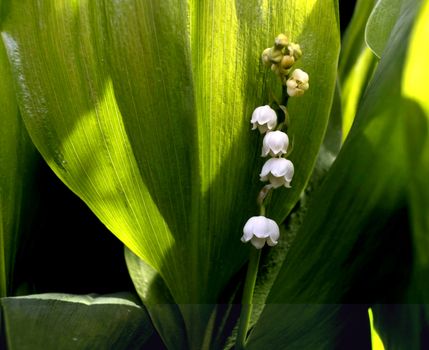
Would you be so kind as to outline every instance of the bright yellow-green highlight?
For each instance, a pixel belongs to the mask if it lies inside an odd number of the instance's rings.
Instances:
[[[372,350],[383,350],[385,349],[382,341],[380,337],[374,327],[373,319],[373,315],[371,307],[370,309],[369,307],[368,312],[370,323],[371,330]]]
[[[354,120],[359,102],[369,78],[373,69],[373,62],[377,59],[369,48],[365,48],[361,53],[356,63],[344,82],[342,95],[343,117],[343,141],[345,140],[352,125]]]

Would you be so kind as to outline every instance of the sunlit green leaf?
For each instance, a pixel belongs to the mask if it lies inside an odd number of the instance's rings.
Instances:
[[[31,295],[23,297],[5,298],[0,300],[4,321],[4,335],[9,350],[98,349],[141,349],[152,334],[153,330],[150,320],[145,310],[137,304],[131,295],[118,293],[110,295],[100,296],[87,295],[82,296],[63,294],[49,294]]]
[[[267,3],[196,1],[181,2],[165,1],[43,1],[24,0],[12,3],[3,24],[2,35],[14,73],[20,107],[27,127],[36,146],[58,176],[87,203],[105,225],[132,251],[158,272],[177,303],[211,304],[217,302],[222,291],[246,260],[247,248],[240,241],[242,226],[249,216],[257,214],[255,198],[261,186],[258,175],[263,161],[260,157],[260,135],[250,131],[250,116],[255,107],[268,103],[270,94],[280,94],[280,82],[260,63],[260,54],[281,31],[301,45],[304,55],[298,66],[309,72],[311,88],[302,98],[291,99],[289,109],[292,120],[289,132],[294,141],[293,160],[296,170],[292,190],[281,189],[274,198],[269,213],[280,221],[290,212],[310,176],[327,124],[334,88],[339,45],[338,25],[335,2],[307,1],[274,1]],[[211,309],[200,311],[182,307],[189,338],[199,347],[205,326],[213,313]]]
[[[407,237],[406,194],[406,171],[404,164],[406,157],[403,140],[402,127],[407,114],[401,110],[403,103],[401,96],[401,73],[406,59],[408,39],[419,5],[410,0],[399,17],[388,45],[358,111],[357,119],[344,145],[324,182],[310,204],[305,220],[292,246],[268,298],[267,302],[275,305],[266,308],[250,336],[249,345],[256,348],[264,342],[271,344],[294,344],[299,341],[307,341],[311,336],[298,340],[290,334],[302,328],[309,332],[314,325],[303,317],[288,317],[288,312],[294,315],[294,304],[304,303],[319,304],[355,302],[368,303],[380,300],[399,301],[405,291],[410,269],[409,257],[411,248]],[[328,334],[325,348],[330,349],[335,340],[335,328],[340,340],[343,328],[353,323],[353,317],[343,324],[336,321],[338,316],[345,309],[339,308],[326,315],[321,333]],[[279,310],[278,303],[293,305]],[[361,317],[360,322],[368,323],[368,318]]]

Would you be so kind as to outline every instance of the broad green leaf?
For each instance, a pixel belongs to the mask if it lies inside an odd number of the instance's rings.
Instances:
[[[403,0],[378,0],[368,19],[368,21],[365,30],[365,40],[368,46],[377,57],[381,57],[386,46],[392,30],[399,16],[401,8],[404,2]]]
[[[298,66],[310,73],[310,90],[302,98],[290,99],[289,110],[292,120],[289,132],[294,141],[293,161],[296,169],[292,190],[279,190],[268,213],[281,222],[292,209],[311,174],[327,124],[334,88],[339,45],[339,36],[334,2],[310,1],[274,1],[267,3],[196,1],[181,2],[163,1],[44,1],[24,0],[12,3],[3,24],[2,35],[13,70],[20,105],[24,120],[35,145],[55,172],[94,212],[107,227],[133,252],[159,273],[177,304],[212,304],[217,302],[223,290],[245,261],[248,248],[240,242],[242,227],[249,216],[257,214],[255,200],[261,185],[258,176],[263,161],[260,157],[260,135],[250,131],[250,117],[254,108],[266,103],[271,93],[280,93],[280,84],[260,62],[260,54],[281,31],[301,45],[304,55]],[[205,326],[214,312],[210,309],[181,307],[192,348],[201,346]]]
[[[334,97],[330,113],[328,124],[323,142],[321,145],[313,172],[306,190],[308,192],[314,191],[321,184],[339,152],[342,145],[343,110],[341,102],[341,93],[338,81],[335,87]]]
[[[188,349],[187,340],[183,335],[187,333],[182,316],[179,308],[175,303],[168,289],[162,279],[156,271],[128,249],[125,247],[125,256],[129,272],[140,298],[146,306],[148,312],[156,329],[166,345],[170,349]]]
[[[293,140],[293,151],[289,157],[295,165],[295,173],[291,190],[280,189],[273,194],[271,205],[267,210],[267,214],[279,222],[283,221],[294,206],[311,176],[328,122],[333,99],[336,79],[337,62],[339,53],[339,29],[336,17],[337,1],[327,2],[317,1],[313,3],[296,2],[296,7],[307,7],[308,16],[302,25],[302,31],[296,40],[301,44],[305,50],[301,65],[304,70],[309,72],[310,78],[310,90],[301,98],[290,98],[288,104],[288,109],[291,121],[288,133]]]
[[[13,285],[13,274],[16,256],[19,246],[20,238],[25,227],[22,223],[26,212],[25,208],[31,203],[26,203],[31,197],[29,193],[31,189],[31,178],[36,156],[34,149],[24,127],[19,113],[13,88],[13,83],[4,46],[0,42],[0,160],[0,297],[12,294]]]
[[[267,304],[258,325],[252,333],[246,349],[254,350],[265,349],[268,343],[270,348],[291,350],[312,349],[318,350],[327,349],[371,350],[371,344],[370,331],[366,305],[297,304]],[[271,319],[263,318],[270,313]],[[258,332],[264,328],[265,332]]]
[[[145,310],[137,304],[132,295],[124,293],[103,296],[85,295],[81,296],[64,294],[42,294],[0,299],[4,322],[4,333],[8,349],[13,350],[95,349],[141,349],[153,333],[153,329],[149,318]]]
[[[427,277],[429,273],[429,190],[427,184],[429,173],[429,91],[425,83],[429,77],[429,70],[425,64],[429,59],[429,50],[426,43],[429,33],[429,3],[426,1],[414,28],[412,39],[409,49],[404,74],[402,80],[402,89],[404,98],[406,102],[404,109],[407,114],[405,132],[407,151],[406,165],[408,165],[408,193],[414,238],[415,268],[414,276],[418,279],[418,287],[420,295],[420,303],[429,303],[429,282]]]
[[[321,187],[314,196],[304,222],[266,301],[274,306],[266,308],[250,336],[249,347],[256,348],[262,344],[288,344],[296,340],[290,334],[301,327],[310,332],[312,325],[310,321],[289,317],[287,305],[281,311],[277,304],[296,304],[303,303],[317,304],[359,302],[371,302],[379,300],[399,301],[405,292],[410,267],[407,258],[410,249],[409,238],[403,233],[407,231],[406,200],[406,170],[404,164],[406,157],[403,141],[403,121],[408,115],[402,111],[401,86],[402,69],[407,56],[407,43],[415,15],[419,8],[418,3],[411,1],[403,9],[393,30],[391,38],[358,111],[357,118],[348,138]],[[340,334],[342,325],[334,321],[341,307],[327,318],[323,328],[328,335],[333,326]],[[326,340],[336,341],[334,336]]]
[[[138,294],[145,305],[155,327],[162,338],[168,349],[188,349],[189,347],[187,340],[184,336],[186,332],[183,318],[180,312],[180,308],[184,310],[195,307],[195,305],[179,305],[174,304],[173,300],[165,284],[156,271],[129,250],[125,248],[125,256],[130,275],[136,288]],[[196,306],[208,308],[211,313],[209,324],[205,332],[205,336],[203,348],[210,348],[217,349],[222,347],[230,333],[232,328],[237,320],[238,314],[236,311],[234,317],[234,309],[237,309],[237,305],[231,305],[233,300],[227,300],[224,305],[212,305]],[[236,293],[232,293],[234,298]]]

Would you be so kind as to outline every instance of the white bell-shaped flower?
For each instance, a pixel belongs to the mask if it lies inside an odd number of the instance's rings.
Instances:
[[[267,132],[263,140],[262,152],[261,156],[266,157],[269,153],[273,157],[280,156],[287,153],[287,149],[289,144],[289,139],[286,133],[279,131],[270,131],[272,132]]]
[[[284,158],[272,158],[265,162],[265,163],[260,174],[260,181],[269,181],[273,188],[277,188],[283,186],[290,188],[290,183],[292,180],[294,173],[294,167],[292,162]]]
[[[286,84],[287,88],[287,94],[290,96],[299,96],[303,95],[306,90],[308,90],[309,86],[309,78],[308,74],[300,69],[295,69],[292,73],[291,77],[287,80]]]
[[[258,128],[261,134],[269,130],[273,130],[277,124],[277,116],[275,112],[269,105],[264,105],[266,106],[261,106],[256,108],[252,114],[251,123],[253,123],[252,130]]]
[[[246,223],[243,229],[243,235],[240,240],[244,243],[250,241],[255,248],[260,249],[267,243],[270,246],[275,246],[278,242],[280,235],[280,231],[278,226],[276,222],[263,216],[254,216],[249,219]]]

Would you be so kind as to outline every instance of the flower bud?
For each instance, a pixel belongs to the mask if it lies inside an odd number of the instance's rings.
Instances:
[[[289,41],[286,35],[282,34],[279,34],[275,39],[275,46],[281,49],[289,44]]]
[[[250,241],[253,246],[257,249],[261,249],[266,243],[270,246],[275,246],[278,242],[280,235],[280,230],[276,222],[263,216],[254,216],[249,219],[246,223],[243,229],[243,235],[240,240],[244,243]]]
[[[292,67],[292,66],[295,62],[295,61],[294,57],[289,55],[285,55],[282,59],[280,63],[281,67],[281,68],[286,70]]]
[[[299,96],[303,95],[306,90],[308,90],[309,86],[309,78],[308,74],[300,69],[295,69],[297,70],[294,70],[290,78],[286,81],[287,91],[287,92],[289,96]]]
[[[279,63],[282,59],[283,58],[283,54],[280,50],[274,49],[272,49],[270,53],[270,58],[271,62],[275,63]]]
[[[287,149],[289,144],[289,140],[287,134],[281,131],[273,131],[271,132],[267,132],[263,140],[262,155],[260,156],[266,157],[269,153],[273,157],[280,156],[287,153]]]
[[[251,122],[253,125],[252,130],[258,129],[261,134],[267,132],[268,130],[272,130],[276,127],[277,123],[277,116],[275,112],[269,105],[257,107],[254,111],[252,115]]]
[[[260,174],[260,181],[269,181],[273,187],[273,188],[277,188],[283,186],[290,188],[290,183],[292,180],[294,173],[294,167],[292,162],[284,158],[272,158],[265,162],[265,163]]]

